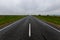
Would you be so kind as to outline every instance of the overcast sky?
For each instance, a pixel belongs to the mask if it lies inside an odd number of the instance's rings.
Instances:
[[[43,15],[47,14],[54,15],[52,14],[56,15],[60,15],[60,0],[0,0],[0,15],[4,15],[5,13],[5,15],[12,14],[12,15],[16,14],[14,15],[18,14],[22,15],[20,14],[26,14],[24,15],[29,14],[27,15],[32,14],[43,14]]]

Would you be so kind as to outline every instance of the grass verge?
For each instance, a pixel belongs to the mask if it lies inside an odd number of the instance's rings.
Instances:
[[[49,23],[49,24],[53,24],[54,25],[58,28],[60,28],[60,16],[35,16],[38,18]]]
[[[2,28],[7,25],[20,19],[26,16],[22,16],[12,15],[0,15],[0,28]]]

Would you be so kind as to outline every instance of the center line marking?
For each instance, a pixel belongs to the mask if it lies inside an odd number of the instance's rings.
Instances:
[[[31,23],[29,23],[29,37],[31,37]]]

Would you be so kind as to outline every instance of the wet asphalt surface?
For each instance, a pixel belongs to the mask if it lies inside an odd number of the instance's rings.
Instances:
[[[40,20],[32,16],[27,16],[26,18],[24,18],[23,19],[10,26],[8,24],[9,28],[4,29],[4,30],[0,31],[0,40],[60,40],[60,32],[57,31],[49,27],[50,26]],[[31,24],[31,37],[29,37],[29,24]],[[9,29],[9,28],[11,28]],[[7,30],[9,30],[7,31]]]

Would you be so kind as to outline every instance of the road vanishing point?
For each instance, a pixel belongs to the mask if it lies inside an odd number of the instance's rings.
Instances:
[[[32,16],[28,16],[24,18],[22,18],[22,19],[15,22],[1,29],[0,30],[0,40],[60,40],[60,30],[59,30],[48,24],[44,22],[43,21],[36,18]]]

